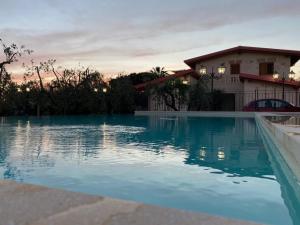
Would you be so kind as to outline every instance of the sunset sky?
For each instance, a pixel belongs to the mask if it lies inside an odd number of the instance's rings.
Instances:
[[[34,50],[34,54],[29,57],[37,61],[53,58],[57,59],[59,65],[71,67],[81,64],[98,70],[108,76],[123,73],[146,71],[155,66],[163,66],[169,70],[187,68],[182,60],[226,48],[242,45],[300,50],[300,0],[294,0],[200,0],[84,0],[11,0],[1,1],[0,14],[0,37],[6,42],[14,42]],[[22,76],[22,70],[18,64],[10,68],[15,76]],[[300,73],[300,69],[298,65],[295,72]]]

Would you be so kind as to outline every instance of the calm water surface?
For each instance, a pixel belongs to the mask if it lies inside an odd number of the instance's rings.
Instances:
[[[6,118],[0,118],[0,179],[8,179],[93,194],[104,195],[158,205],[194,211],[200,211],[234,218],[247,219],[270,224],[283,225],[300,224],[298,195],[280,169],[264,145],[257,128],[254,119],[222,118],[169,118],[124,116],[98,117],[89,117]]]

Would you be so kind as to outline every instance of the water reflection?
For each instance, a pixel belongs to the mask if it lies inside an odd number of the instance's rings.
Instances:
[[[191,165],[196,165],[210,167],[230,173],[241,176],[249,176],[265,178],[264,176],[273,175],[272,169],[268,160],[268,156],[265,150],[257,129],[254,120],[250,119],[241,119],[227,118],[225,121],[217,118],[207,118],[203,119],[189,118],[180,118],[174,121],[166,120],[161,120],[158,118],[153,117],[149,119],[149,130],[145,132],[138,134],[138,141],[142,144],[155,144],[160,143],[155,147],[159,148],[165,144],[171,145],[180,150],[184,149],[187,153],[188,157],[185,159],[185,163]],[[148,138],[151,134],[151,139]]]
[[[274,167],[265,148],[254,120],[250,119],[226,118],[174,118],[122,116],[96,117],[61,117],[29,118],[2,118],[0,125],[0,178],[11,179],[96,194],[101,194],[166,206],[206,212],[244,219],[249,219],[271,224],[292,224],[288,211],[298,210],[299,202],[293,199],[292,204],[283,203],[292,201],[286,200],[294,196],[292,190],[282,191],[286,185],[284,180],[280,187],[274,174]],[[222,202],[226,207],[220,208],[216,202]],[[293,217],[297,217],[297,213],[292,213]],[[285,193],[283,200],[280,193]]]

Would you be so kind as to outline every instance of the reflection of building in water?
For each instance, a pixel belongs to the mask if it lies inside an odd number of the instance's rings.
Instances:
[[[240,119],[232,119],[230,123],[227,124],[223,132],[217,132],[211,131],[203,135],[201,139],[209,140],[200,147],[198,143],[192,146],[198,146],[198,156],[197,153],[197,149],[190,151],[189,158],[185,161],[189,164],[211,167],[217,169],[230,173],[235,173],[242,176],[260,176],[273,174],[268,158],[267,154],[262,143],[258,137],[258,132],[254,120]]]
[[[162,143],[167,143],[174,146],[178,149],[187,151],[187,156],[185,163],[192,165],[196,165],[215,168],[229,173],[233,173],[237,175],[246,176],[260,176],[273,174],[268,157],[262,142],[259,137],[258,131],[254,119],[222,118],[191,118],[187,117],[177,118],[168,118],[152,117],[149,121],[150,128],[155,135],[154,138]]]

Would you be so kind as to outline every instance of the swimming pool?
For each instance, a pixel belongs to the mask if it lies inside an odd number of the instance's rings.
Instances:
[[[232,118],[172,117],[121,116],[93,117],[84,117],[7,118],[2,118],[0,125],[0,179],[8,179],[93,194],[102,195],[180,209],[205,212],[228,217],[281,225],[298,224],[300,204],[280,165],[276,165],[276,157],[262,139],[254,119]]]

